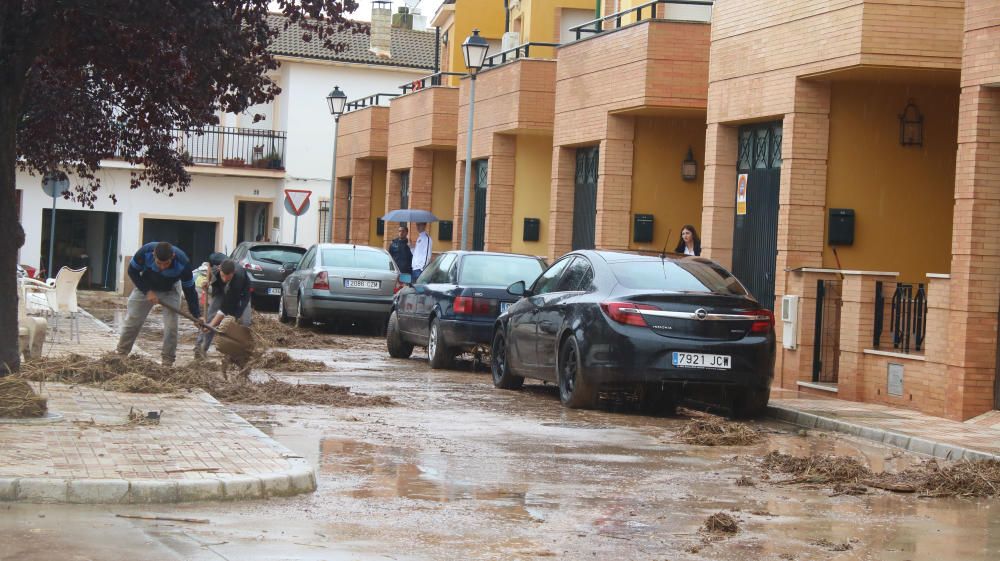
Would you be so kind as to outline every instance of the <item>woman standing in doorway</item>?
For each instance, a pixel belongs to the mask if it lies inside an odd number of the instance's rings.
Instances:
[[[701,252],[701,246],[700,239],[695,228],[691,225],[685,225],[682,229],[680,239],[678,244],[674,251],[680,254],[696,256],[700,256]]]

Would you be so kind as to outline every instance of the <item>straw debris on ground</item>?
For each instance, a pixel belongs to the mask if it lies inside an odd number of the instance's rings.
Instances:
[[[108,353],[96,359],[73,354],[58,358],[37,358],[24,363],[18,376],[22,379],[93,385],[107,388],[118,387],[133,389],[119,391],[167,392],[184,389],[201,388],[220,400],[233,403],[294,405],[307,404],[343,406],[376,406],[391,405],[391,399],[385,396],[372,396],[351,392],[349,387],[321,384],[295,384],[268,377],[262,382],[239,376],[229,378],[223,374],[221,365],[217,362],[195,361],[176,367],[164,366],[139,356],[124,357],[115,353]],[[277,363],[287,364],[286,359],[278,356]],[[308,364],[308,370],[313,371],[317,369],[315,364]],[[262,355],[266,361],[269,353]]]
[[[47,399],[36,394],[27,381],[13,376],[0,377],[0,417],[15,418],[31,418],[44,416],[47,411]]]
[[[708,517],[704,525],[705,531],[714,534],[736,534],[739,530],[739,526],[735,518],[724,512],[718,512]]]
[[[718,417],[705,415],[689,420],[681,432],[679,437],[684,443],[705,446],[739,446],[756,444],[762,440],[760,432],[743,423],[731,422]]]
[[[267,347],[274,347],[300,349],[326,349],[339,346],[339,341],[335,336],[319,333],[310,329],[296,329],[290,325],[286,325],[269,316],[253,311],[251,328],[260,341]]]
[[[874,472],[854,458],[830,455],[822,456],[796,457],[773,450],[762,459],[761,466],[765,471],[792,476],[778,483],[805,483],[834,485],[835,494],[862,494],[870,487],[894,492],[915,493],[927,497],[957,496],[966,497],[1000,497],[1000,460],[960,460],[944,467],[933,459],[896,473],[886,472]]]

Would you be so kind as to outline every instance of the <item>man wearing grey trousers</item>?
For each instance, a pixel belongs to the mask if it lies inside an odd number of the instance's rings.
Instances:
[[[195,287],[191,265],[186,253],[167,242],[150,242],[140,248],[129,263],[128,274],[135,286],[127,302],[127,312],[117,348],[118,354],[129,355],[148,314],[156,304],[162,302],[176,309],[180,309],[180,294],[176,288],[179,282],[187,302],[190,313],[196,318],[200,317],[201,312]],[[176,355],[178,324],[178,314],[163,308],[163,347],[161,352],[162,364],[173,365]]]

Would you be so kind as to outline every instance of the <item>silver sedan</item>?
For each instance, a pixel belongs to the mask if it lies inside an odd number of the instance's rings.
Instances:
[[[350,244],[324,244],[311,246],[297,265],[290,263],[284,265],[286,276],[282,284],[282,293],[279,303],[279,318],[284,322],[295,321],[298,326],[308,325],[314,321],[329,322],[341,319],[377,320],[383,327],[391,311],[394,295],[402,286],[399,281],[399,273],[391,257],[384,249]]]

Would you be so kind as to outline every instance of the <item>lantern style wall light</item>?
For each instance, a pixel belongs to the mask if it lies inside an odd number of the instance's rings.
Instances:
[[[911,98],[904,109],[903,113],[899,115],[900,125],[900,144],[903,146],[922,146],[923,142],[923,117]]]
[[[694,181],[697,177],[697,162],[694,158],[692,149],[689,147],[686,157],[683,161],[681,170],[682,178],[686,181]]]

